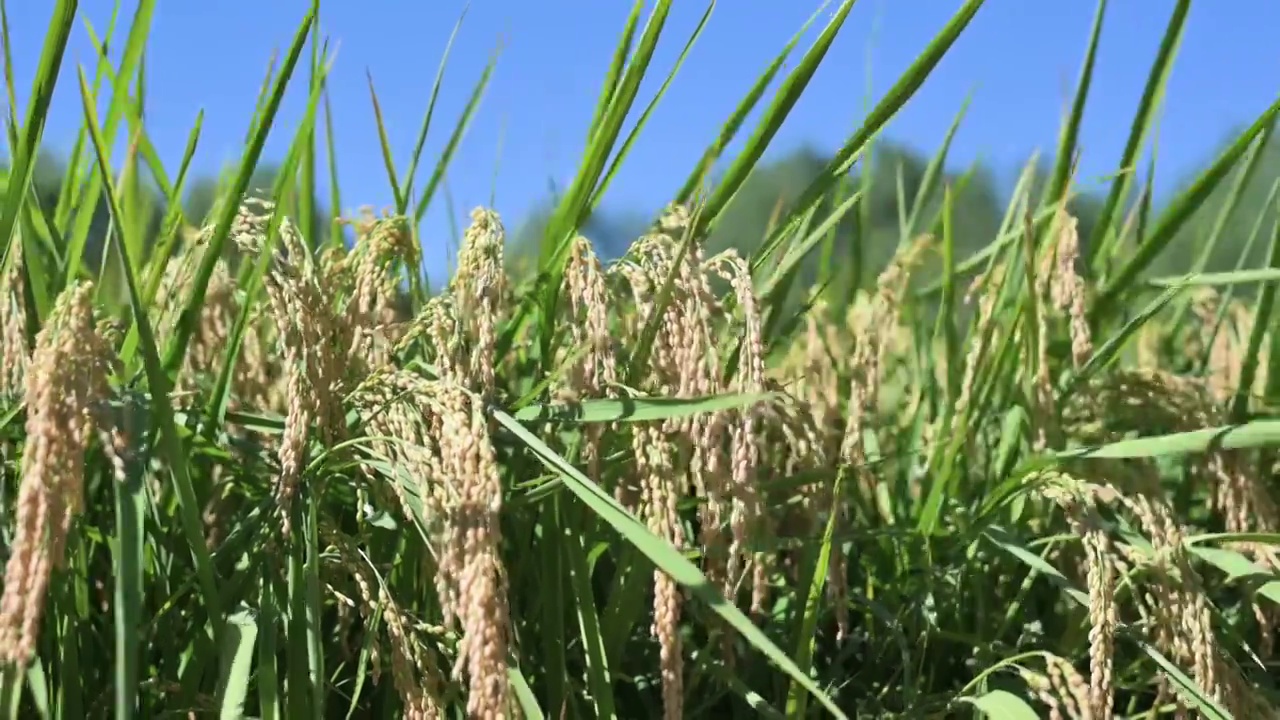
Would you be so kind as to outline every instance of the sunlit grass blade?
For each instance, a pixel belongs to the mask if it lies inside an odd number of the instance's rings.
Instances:
[[[1280,332],[1271,332],[1268,350],[1269,359],[1266,371],[1267,375],[1264,390],[1264,395],[1269,401],[1280,396]]]
[[[1186,700],[1207,720],[1233,720],[1233,715],[1216,702],[1197,682],[1185,674],[1176,664],[1145,640],[1137,640],[1142,650],[1158,664],[1166,677],[1173,681],[1172,685],[1176,692]]]
[[[330,242],[339,247],[343,247],[344,243],[339,219],[343,210],[340,186],[338,179],[338,165],[336,145],[336,130],[333,123],[330,96],[326,85],[323,94],[324,120],[326,147],[326,159],[330,188],[330,211],[334,217],[331,223],[330,232]]]
[[[524,717],[530,720],[544,720],[544,715],[526,678],[515,668],[509,668],[508,674],[517,702]]]
[[[396,213],[405,214],[409,211],[409,202],[418,166],[429,131],[448,62],[455,41],[470,6],[469,0],[464,5],[446,43],[432,86],[428,103],[409,161],[405,174],[405,189]]]
[[[539,271],[551,273],[544,310],[549,315],[554,314],[555,300],[558,290],[559,268],[552,266],[560,252],[560,247],[568,242],[570,234],[584,219],[590,199],[616,142],[623,123],[633,104],[643,78],[652,58],[671,8],[671,0],[658,0],[653,7],[634,53],[627,64],[598,125],[592,129],[578,170],[568,190],[555,208],[543,236],[538,265]]]
[[[565,708],[569,706],[572,696],[569,685],[568,656],[569,637],[565,613],[570,601],[567,597],[565,543],[550,541],[542,552],[537,553],[537,562],[542,576],[548,580],[540,589],[540,602],[541,640],[539,653],[544,677],[546,705],[550,708]],[[565,516],[569,510],[558,496],[553,496],[538,509],[538,524],[553,537],[563,538],[574,533],[574,529]]]
[[[1251,270],[1243,270],[1253,256],[1253,249],[1262,235],[1263,227],[1268,218],[1268,213],[1263,212],[1258,214],[1236,259],[1234,272],[1225,274],[1220,285],[1225,288],[1220,292],[1216,311],[1208,329],[1207,338],[1207,346],[1201,354],[1198,368],[1202,373],[1212,360],[1211,348],[1222,329],[1228,314],[1234,305],[1233,300],[1237,284],[1270,281],[1276,272],[1270,268],[1262,268]],[[1262,207],[1272,207],[1280,195],[1280,177],[1272,185]],[[1211,280],[1217,279],[1214,274],[1205,274]]]
[[[567,560],[567,574],[573,593],[574,610],[578,620],[578,630],[585,652],[587,664],[587,681],[594,705],[594,718],[617,718],[617,710],[612,686],[613,681],[591,584],[591,571],[587,561],[589,549],[585,533],[562,534],[562,541],[565,545],[563,554]]]
[[[258,643],[257,681],[259,708],[262,720],[278,720],[282,717],[280,693],[281,685],[277,662],[279,647],[279,608],[275,585],[280,574],[275,562],[269,558],[261,564],[262,576],[259,581]]]
[[[831,233],[836,231],[839,224],[855,207],[863,197],[861,191],[852,193],[833,209],[827,217],[801,240],[790,247],[765,283],[761,295],[762,303],[766,308],[773,309],[775,305],[781,301],[783,294],[781,290],[789,287],[789,283],[799,270],[802,262],[808,257],[810,252]]]
[[[514,417],[524,423],[544,420],[579,423],[648,422],[686,417],[699,414],[726,411],[769,401],[775,395],[767,393],[726,393],[726,394],[697,398],[685,398],[645,397],[613,399],[590,399],[574,405],[546,405],[530,404],[514,413]]]
[[[952,490],[956,466],[959,461],[964,441],[970,431],[975,418],[980,418],[986,401],[985,391],[1004,367],[1003,360],[1011,356],[1015,334],[1012,329],[1001,338],[1001,345],[993,348],[992,341],[995,336],[995,324],[979,326],[975,317],[971,341],[977,344],[978,352],[973,358],[974,366],[989,368],[989,374],[974,380],[982,383],[977,402],[971,401],[960,412],[943,415],[943,435],[948,441],[936,443],[929,464],[935,473],[936,481],[931,483],[919,512],[917,527],[921,532],[932,533],[936,529],[945,503]],[[1008,302],[1019,273],[1016,264],[1018,247],[1012,244],[1006,251],[1011,257],[1006,258],[1004,277],[999,280],[1001,289],[995,301],[997,308]]]
[[[279,48],[273,48],[268,59],[267,68],[259,87],[258,93],[255,99],[255,106],[244,136],[244,143],[249,144],[266,108],[270,97],[273,84],[277,79],[276,73],[279,56]]]
[[[1197,547],[1193,544],[1210,539],[1203,536],[1198,538],[1188,538],[1186,543],[1189,551],[1197,557],[1211,564],[1225,574],[1229,582],[1269,575],[1277,577],[1237,551],[1220,548]],[[1222,533],[1213,535],[1224,541],[1236,540],[1240,542],[1260,542],[1275,545],[1280,539],[1271,533]],[[1280,606],[1280,579],[1272,579],[1251,592]]]
[[[679,247],[675,255],[654,301],[654,310],[648,321],[641,330],[637,343],[633,348],[627,366],[630,370],[631,376],[627,380],[634,381],[648,364],[655,339],[667,307],[671,300],[677,274],[685,258],[690,251],[695,241],[694,231],[697,226],[701,205],[694,212],[679,241]],[[543,358],[549,357],[550,341],[546,340],[543,346]]]
[[[776,250],[781,242],[811,208],[818,204],[833,186],[849,171],[868,143],[913,95],[922,85],[983,4],[983,0],[967,0],[889,91],[871,111],[860,127],[843,145],[822,171],[796,199],[788,216],[770,236],[768,240],[751,259],[752,271],[757,270]]]
[[[730,164],[707,200],[703,215],[705,228],[712,227],[744,183],[804,91],[844,24],[854,4],[854,0],[843,0],[814,43],[784,80],[741,151]]]
[[[51,248],[52,238],[47,242],[42,242],[41,226],[43,218],[39,216],[39,201],[32,188],[27,202],[22,204],[19,241],[23,244],[23,266],[19,269],[24,279],[23,286],[24,299],[29,303],[27,314],[31,339],[35,336],[51,308],[52,299],[48,282],[53,274],[47,266],[46,258],[53,260],[55,270],[58,256],[55,248]]]
[[[383,116],[376,92],[372,72],[367,70],[366,74],[371,106],[373,111],[383,162],[396,207],[400,207],[405,203],[395,169],[389,141],[386,133]]]
[[[47,253],[54,264],[59,267],[64,261],[62,251],[64,245],[61,233],[52,214],[52,208],[47,207],[40,197],[35,187],[28,186],[28,201],[24,208],[24,221],[30,224],[32,232],[36,233],[36,238],[40,241],[42,250]],[[41,273],[43,277],[48,273]]]
[[[845,274],[849,279],[847,292],[856,292],[857,277],[860,273],[859,260],[861,241],[856,241],[851,249],[839,248],[841,237],[840,228],[836,226],[831,228],[823,241],[819,257],[819,272],[816,284],[828,287],[838,275]],[[831,204],[838,209],[855,192],[852,178],[844,177],[836,184],[831,197]],[[850,255],[848,267],[838,266],[835,261],[838,248]],[[852,217],[856,223],[857,216],[856,212]]]
[[[839,300],[846,308],[856,301],[857,293],[862,290],[869,274],[867,264],[869,239],[874,229],[872,210],[868,203],[863,203],[852,217],[854,241],[850,249],[844,283],[847,287]],[[863,198],[872,197],[880,182],[876,168],[876,151],[877,135],[873,132],[868,137],[862,152],[863,171],[858,173],[856,178],[852,178],[850,172],[844,172],[834,182],[834,188],[856,183]],[[871,42],[866,49],[866,63],[862,105],[863,115],[869,115],[875,107],[875,99]],[[764,262],[775,250],[766,236],[766,243],[754,253]]]
[[[230,402],[231,382],[240,353],[255,299],[275,251],[275,243],[283,216],[281,207],[277,206],[267,224],[267,240],[261,253],[245,270],[238,282],[245,295],[245,300],[230,334],[221,367],[212,389],[206,411],[206,418],[209,422],[205,430],[206,437],[223,425],[227,408]],[[313,84],[306,111],[284,161],[281,165],[273,189],[273,195],[278,197],[292,181],[314,130],[319,103],[332,62],[330,57],[320,72],[319,81]]]
[[[957,698],[956,702],[973,706],[985,717],[995,720],[1037,720],[1040,716],[1025,700],[1006,690],[995,689],[978,696],[964,696]]]
[[[302,234],[312,248],[318,247],[321,239],[321,231],[317,215],[316,172],[316,141],[314,133],[309,133],[306,141],[299,175],[297,196],[298,208],[298,221]],[[328,41],[320,36],[320,0],[312,0],[311,11],[314,18],[311,31],[309,74],[310,94],[317,94],[324,84],[322,61],[328,54]],[[341,213],[341,208],[330,208],[331,213]]]
[[[322,634],[326,631],[322,628],[323,600],[321,593],[322,583],[320,578],[319,511],[319,500],[317,493],[307,492],[306,497],[306,518],[301,536],[304,544],[305,558],[303,567],[304,579],[301,596],[304,602],[302,606],[295,604],[290,608],[291,616],[301,612],[306,620],[307,664],[311,691],[310,706],[316,716],[324,717],[328,698],[327,692],[328,686],[324,676],[325,666],[325,650]]]
[[[371,682],[368,671],[372,654],[373,645],[376,640],[384,609],[383,603],[378,603],[373,612],[372,620],[369,624],[369,632],[366,636],[357,663],[357,677],[355,685],[351,693],[351,698],[345,720],[352,720],[355,716],[361,692],[366,682]]]
[[[1000,253],[1004,252],[1019,239],[1022,229],[1014,225],[1017,214],[1027,203],[1033,180],[1036,161],[1034,157],[1025,165],[1013,192],[1002,219],[999,231],[994,239],[980,250],[956,264],[955,271],[956,279],[966,278],[991,265]],[[919,298],[927,298],[940,292],[943,288],[942,280],[927,284],[914,294]],[[1032,217],[1032,222],[1037,223],[1059,212],[1056,206],[1043,206]]]
[[[1078,371],[1070,373],[1060,387],[1059,402],[1063,401],[1068,393],[1100,372],[1116,359],[1126,343],[1148,322],[1169,305],[1184,289],[1186,284],[1172,284],[1129,320],[1116,334],[1109,338],[1095,351]]]
[[[706,26],[715,6],[714,0],[712,0],[707,6],[664,81],[640,115],[628,135],[614,154],[614,158],[596,186],[585,211],[589,213],[597,208],[612,179],[627,157],[631,147],[644,128],[650,116],[666,93]]]
[[[472,90],[462,113],[457,120],[449,138],[437,161],[432,173],[414,205],[413,215],[416,222],[421,222],[437,190],[444,179],[454,156],[486,92],[499,56],[496,50],[490,58]]]
[[[139,0],[126,40],[124,52],[112,83],[112,94],[102,126],[96,128],[106,142],[107,160],[109,165],[111,151],[127,106],[131,102],[130,87],[139,66],[154,15],[155,0]],[[70,285],[79,271],[93,221],[103,189],[103,181],[97,174],[90,174],[77,201],[77,211],[67,237],[68,249],[62,287]],[[122,215],[115,222],[127,222]],[[89,133],[96,129],[88,128]]]
[[[309,656],[311,627],[308,611],[305,547],[298,537],[303,513],[296,502],[292,509],[292,524],[295,529],[287,545],[286,556],[286,575],[285,654],[285,671],[286,691],[283,695],[285,715],[292,719],[323,716],[314,704],[314,694],[318,690],[315,682],[317,670],[312,664]]]
[[[719,135],[705,151],[686,179],[674,198],[676,203],[687,203],[705,180],[707,175],[737,134],[747,117],[758,103],[801,39],[829,5],[831,0],[825,0],[792,37],[758,78],[722,126]]]
[[[223,197],[223,203],[218,212],[218,218],[207,244],[205,252],[190,285],[190,294],[179,316],[174,334],[166,350],[163,363],[166,374],[173,376],[183,361],[190,339],[196,328],[209,283],[239,208],[239,201],[245,194],[262,151],[272,122],[281,103],[289,80],[294,72],[314,19],[314,14],[309,11],[297,31],[281,72],[274,85],[261,117],[245,150],[231,187]]]
[[[1244,188],[1248,187],[1260,164],[1274,128],[1274,124],[1269,126],[1256,138],[1243,159],[1243,167],[1238,170],[1220,206],[1207,236],[1196,238],[1200,247],[1190,271],[1199,275],[1204,272],[1224,236],[1224,230],[1239,204]],[[1180,326],[1191,305],[1191,297],[1186,297],[1177,304],[1170,322],[1173,327]],[[1247,255],[1243,253],[1238,262],[1247,262]]]
[[[225,720],[239,719],[245,717],[245,702],[247,698],[258,630],[257,620],[251,611],[241,610],[228,617],[226,644],[221,651],[221,663],[216,696],[220,719]]]
[[[34,175],[36,155],[41,142],[46,121],[68,39],[78,5],[77,0],[57,0],[46,34],[21,130],[20,141],[14,152],[9,169],[3,207],[0,212],[0,243],[4,243],[4,256],[0,266],[0,277],[7,275],[13,262],[12,239],[19,220],[22,203]]]
[[[184,227],[180,199],[195,151],[203,124],[203,109],[198,114],[189,136],[177,176],[169,197],[169,206],[161,225],[162,236],[158,245],[152,250],[149,265],[142,289],[143,305],[150,308],[159,290],[168,261],[174,248],[183,235]],[[139,338],[136,326],[131,326],[121,346],[120,355],[126,366],[132,363]]]
[[[943,342],[946,373],[943,396],[953,403],[957,395],[957,386],[960,380],[959,355],[959,340],[954,317],[956,310],[955,261],[955,240],[953,226],[954,195],[948,185],[943,191],[943,200],[941,214],[942,236],[942,263],[941,298],[933,331],[933,340]]]
[[[1273,282],[1280,279],[1280,270],[1270,267],[1248,270],[1239,270],[1210,273],[1203,273],[1178,276],[1165,276],[1149,279],[1145,282],[1152,287],[1165,288],[1180,286],[1195,287],[1225,287]]]
[[[1250,397],[1262,358],[1261,350],[1267,334],[1276,332],[1271,319],[1274,315],[1277,290],[1277,281],[1272,281],[1264,284],[1255,301],[1253,311],[1253,321],[1244,355],[1240,359],[1239,380],[1230,408],[1230,419],[1235,422],[1240,422],[1246,419]],[[1268,267],[1280,273],[1280,218],[1273,227],[1273,235],[1268,257]]]
[[[947,159],[956,134],[967,112],[972,96],[968,95],[953,119],[939,149],[930,160],[921,179],[916,195],[910,206],[910,211],[904,224],[904,231],[899,240],[900,244],[908,242],[915,233],[920,225],[922,213],[938,189],[944,182]]]
[[[616,46],[603,82],[589,127],[589,138],[595,135],[602,124],[617,92],[621,78],[634,44],[635,32],[639,24],[639,20],[645,5],[644,0],[635,0]]]
[[[819,244],[838,231],[841,221],[858,207],[864,196],[859,191],[851,194],[835,207],[823,222],[803,236],[801,240],[790,247],[769,277],[760,296],[760,307],[766,315],[762,336],[767,344],[776,340],[779,327],[784,323],[783,309],[800,271],[802,264]],[[737,370],[737,350],[728,370]]]
[[[1058,453],[1057,457],[1064,459],[1107,459],[1150,458],[1204,453],[1212,449],[1226,450],[1271,447],[1280,447],[1280,420],[1256,420],[1241,424],[1207,428],[1177,433],[1118,441],[1097,447],[1068,450]]]
[[[177,175],[167,198],[169,206],[161,225],[162,238],[160,244],[154,249],[144,290],[144,298],[148,306],[153,302],[163,276],[163,270],[184,229],[182,207],[180,201],[198,144],[204,121],[204,112],[202,108],[197,114],[185,146]]]
[[[1068,191],[1073,168],[1077,155],[1077,143],[1095,67],[1098,48],[1106,12],[1107,0],[1098,0],[1088,43],[1088,47],[1067,121],[1062,127],[1056,153],[1055,164],[1051,172],[1050,182],[1043,200],[1046,204],[1056,204],[1064,201]]]
[[[17,130],[18,123],[16,115],[18,104],[12,52],[12,46],[7,1],[0,0],[0,49],[3,53],[0,59],[3,63],[3,78],[5,89],[5,94],[8,101],[8,111],[9,121],[13,126],[13,131]],[[16,144],[10,144],[10,152],[14,153],[16,149]]]
[[[1113,181],[1098,217],[1093,235],[1083,244],[1086,260],[1091,262],[1094,273],[1102,271],[1100,264],[1110,256],[1110,249],[1121,237],[1115,230],[1114,221],[1128,195],[1136,173],[1139,151],[1154,122],[1175,59],[1192,0],[1178,0],[1164,31],[1157,54],[1150,71],[1119,162],[1119,171]]]
[[[1090,310],[1090,318],[1095,321],[1106,317],[1114,310],[1122,295],[1132,288],[1139,276],[1166,247],[1175,235],[1236,164],[1257,137],[1273,124],[1280,109],[1280,100],[1277,100],[1248,128],[1240,134],[1196,180],[1176,197],[1164,211],[1156,225],[1142,241],[1129,259],[1104,286]]]

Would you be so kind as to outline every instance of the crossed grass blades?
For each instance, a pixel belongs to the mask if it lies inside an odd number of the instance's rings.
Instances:
[[[752,252],[711,252],[705,241],[807,84],[853,7],[840,3],[809,50],[793,65],[710,194],[698,191],[795,49],[798,33],[761,76],[655,225],[618,261],[603,264],[577,229],[599,200],[666,84],[619,143],[671,5],[633,6],[596,110],[582,165],[525,273],[513,273],[499,214],[474,210],[448,284],[432,294],[420,274],[418,223],[437,191],[493,68],[485,68],[428,181],[414,193],[415,174],[434,111],[435,90],[405,175],[381,136],[395,208],[320,227],[314,207],[321,112],[330,177],[338,175],[325,76],[330,62],[314,5],[265,83],[244,150],[204,228],[189,227],[180,203],[201,120],[174,175],[159,162],[144,125],[145,43],[155,3],[138,3],[118,66],[105,56],[78,80],[85,120],[55,208],[30,193],[32,168],[77,6],[57,2],[25,115],[20,123],[2,1],[10,151],[0,216],[0,373],[5,572],[0,604],[0,710],[12,717],[850,717],[1274,717],[1280,702],[1273,683],[1280,517],[1274,501],[1280,349],[1271,325],[1280,258],[1280,228],[1272,229],[1268,267],[1145,281],[1150,265],[1232,172],[1248,174],[1274,126],[1275,106],[1248,128],[1180,195],[1156,213],[1134,173],[1191,3],[1175,5],[1094,236],[1085,238],[1068,210],[1075,145],[1107,4],[1101,3],[1045,193],[1032,194],[1027,168],[999,234],[972,256],[958,259],[950,206],[957,190],[941,183],[950,133],[901,224],[898,249],[872,282],[797,287],[798,268],[816,251],[832,266],[842,219],[858,219],[876,174],[848,175],[982,5],[967,1]],[[308,105],[268,202],[245,193],[284,93],[300,63],[309,68]],[[94,208],[105,201],[113,223],[101,269],[83,263]],[[165,199],[158,230],[146,210],[143,172]],[[1205,247],[1216,244],[1241,182],[1238,173]],[[111,152],[127,126],[126,154],[115,169]]]

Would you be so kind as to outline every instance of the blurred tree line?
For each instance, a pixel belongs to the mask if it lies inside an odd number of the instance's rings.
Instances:
[[[830,258],[837,271],[832,284],[870,283],[898,247],[902,223],[926,179],[930,158],[910,147],[881,140],[868,160],[855,167],[848,179],[851,189],[863,188],[861,173],[870,172],[867,193],[837,226]],[[734,247],[747,256],[761,245],[773,220],[785,214],[811,180],[819,174],[829,158],[813,148],[802,147],[759,164],[727,208],[708,241],[710,251]],[[945,187],[951,192],[951,225],[959,260],[989,244],[996,236],[1013,195],[1012,183],[1001,183],[994,168],[980,165],[961,170],[947,169],[924,205],[913,234],[936,231]],[[1206,271],[1231,270],[1242,261],[1247,268],[1263,264],[1276,214],[1274,190],[1280,181],[1280,144],[1267,144],[1240,187],[1236,204],[1224,219],[1222,237],[1207,255]],[[1248,164],[1247,159],[1222,182],[1153,267],[1161,275],[1191,270],[1237,179]],[[620,257],[662,208],[602,207],[588,219],[582,230],[605,262]],[[509,251],[513,268],[527,268],[537,246],[555,200],[554,195],[529,217],[512,223]],[[218,177],[192,177],[183,196],[185,222],[199,227],[209,215],[220,190]],[[58,154],[45,150],[39,156],[35,174],[37,196],[48,213],[57,206],[66,168]],[[1068,207],[1079,223],[1082,243],[1092,236],[1109,183],[1075,188]],[[105,198],[100,198],[94,211],[84,259],[94,267],[100,267],[110,220]],[[820,251],[814,250],[800,268],[795,287],[796,294],[814,285],[822,275]],[[1052,158],[1039,158],[1030,169],[1032,202],[1037,205],[1053,165]],[[250,184],[251,192],[269,196],[278,168],[269,164],[259,167]],[[158,191],[146,210],[154,217],[151,243],[156,240],[166,209]],[[331,225],[323,200],[315,199],[316,226],[326,237]],[[1262,235],[1244,252],[1253,228],[1260,227]],[[1125,220],[1134,214],[1136,204],[1121,210]],[[1140,178],[1134,194],[1149,189]],[[1157,201],[1148,214],[1152,218],[1161,210]]]
[[[1216,272],[1263,265],[1276,219],[1276,191],[1280,184],[1280,143],[1271,142],[1260,148],[1251,169],[1248,156],[1216,187],[1151,268],[1153,274],[1168,275],[1191,271],[1202,258],[1205,272]],[[848,180],[853,190],[863,186],[862,172],[871,172],[865,194],[838,225],[831,257],[836,268],[832,284],[867,286],[882,269],[898,247],[902,225],[926,180],[931,157],[904,145],[882,140],[875,146],[869,160],[855,167]],[[944,186],[951,194],[951,226],[957,262],[977,252],[996,238],[1014,195],[1014,185],[1021,169],[1029,172],[1029,200],[1032,208],[1041,205],[1055,159],[1041,156],[1027,161],[1023,167],[1002,168],[1011,179],[1002,183],[995,168],[980,164],[961,170],[945,169],[935,190],[927,194],[912,235],[938,233]],[[748,255],[762,244],[773,219],[783,215],[831,158],[811,148],[803,147],[759,164],[727,209],[708,240],[712,252],[731,246]],[[619,258],[662,208],[616,210],[607,206],[598,210],[583,229],[604,260]],[[1147,231],[1160,212],[1162,199],[1174,197],[1200,173],[1199,168],[1172,186],[1153,191],[1141,171],[1115,221],[1126,229],[1121,244],[1132,249],[1135,235],[1145,219]],[[1097,227],[1112,179],[1078,178],[1067,205],[1076,219],[1084,252]],[[512,253],[535,252],[550,209],[527,220],[518,230]],[[820,250],[815,249],[799,270],[792,301],[822,278]],[[1219,241],[1211,246],[1206,241],[1216,224],[1222,223]],[[1216,152],[1204,158],[1205,167],[1216,158]],[[927,279],[931,272],[927,267],[919,276]],[[848,269],[857,267],[862,262],[855,278]],[[1235,184],[1238,191],[1232,205],[1230,201]]]

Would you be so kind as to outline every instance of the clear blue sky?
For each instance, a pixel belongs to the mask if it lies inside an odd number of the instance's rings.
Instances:
[[[428,171],[492,50],[503,45],[494,79],[448,177],[456,209],[461,215],[490,198],[496,168],[497,207],[512,230],[545,195],[552,180],[563,187],[572,177],[599,86],[630,5],[627,0],[473,0],[453,52],[424,159]],[[1051,149],[1083,55],[1095,4],[1087,1],[990,0],[887,134],[925,150],[935,147],[967,94],[975,96],[953,154],[957,165],[982,157],[1009,171],[1036,149]],[[304,0],[159,2],[148,52],[148,129],[168,167],[175,169],[197,110],[207,113],[196,166],[208,172],[236,158],[272,48],[285,49],[308,3]],[[366,68],[373,73],[399,169],[406,166],[441,55],[463,2],[403,2],[325,2],[321,28],[341,43],[331,82],[343,203],[385,205],[390,201],[365,80]],[[819,4],[816,0],[727,0],[720,2],[701,38],[605,200],[611,207],[655,208],[668,198],[765,65]],[[1220,0],[1195,5],[1171,81],[1159,139],[1164,189],[1208,158],[1231,128],[1255,118],[1280,92],[1280,54],[1273,34],[1280,25],[1280,5],[1271,0]],[[773,144],[773,153],[805,143],[833,149],[862,119],[868,76],[878,98],[961,4],[956,0],[860,0],[810,87]],[[1113,170],[1173,0],[1113,0],[1109,11],[1082,140],[1084,181]],[[74,33],[45,138],[55,147],[68,148],[81,119],[74,71],[81,63],[92,73],[94,53],[82,24]],[[26,0],[8,3],[20,93],[34,72],[51,3]],[[640,103],[653,95],[706,6],[702,0],[679,0],[670,18]],[[267,146],[267,158],[280,158],[305,104],[305,83],[295,84]],[[425,260],[433,275],[444,267],[447,227],[440,201],[424,221]],[[80,9],[100,33],[105,29],[111,3],[95,0]]]

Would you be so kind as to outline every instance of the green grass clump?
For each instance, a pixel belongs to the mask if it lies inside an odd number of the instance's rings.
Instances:
[[[5,57],[10,157],[0,203],[0,437],[6,567],[0,607],[0,711],[15,717],[622,717],[1072,717],[1156,717],[1184,707],[1209,718],[1273,717],[1280,517],[1275,500],[1280,348],[1272,317],[1280,271],[1280,222],[1258,220],[1249,241],[1267,246],[1267,266],[1202,272],[1274,128],[1278,102],[1226,146],[1204,173],[1160,209],[1135,175],[1191,3],[1176,4],[1110,187],[1087,232],[1072,213],[1074,160],[1106,4],[1101,1],[1075,96],[1043,188],[1028,165],[996,234],[971,254],[956,239],[958,184],[945,181],[948,138],[903,206],[890,261],[861,283],[867,197],[885,177],[865,170],[872,145],[981,8],[966,1],[809,184],[776,212],[760,244],[719,251],[709,242],[847,19],[853,0],[841,2],[803,56],[791,41],[763,73],[650,228],[619,259],[603,262],[582,231],[672,77],[627,127],[672,3],[634,4],[602,89],[578,172],[532,247],[515,258],[499,213],[474,210],[451,278],[432,294],[422,273],[418,226],[489,83],[486,66],[427,181],[415,186],[442,68],[405,174],[397,173],[370,81],[394,208],[347,219],[320,210],[317,173],[337,174],[326,77],[330,62],[314,4],[265,82],[240,161],[222,181],[206,218],[182,209],[201,120],[176,171],[160,164],[143,120],[144,53],[155,0],[138,3],[118,67],[105,56],[76,75],[84,123],[52,203],[36,189],[35,160],[78,3],[57,1],[24,116],[17,116],[11,58]],[[249,193],[284,93],[303,82],[309,102],[264,200]],[[1200,219],[1208,197],[1225,198],[1191,274],[1157,278],[1156,263]],[[847,277],[829,270],[852,247]]]

